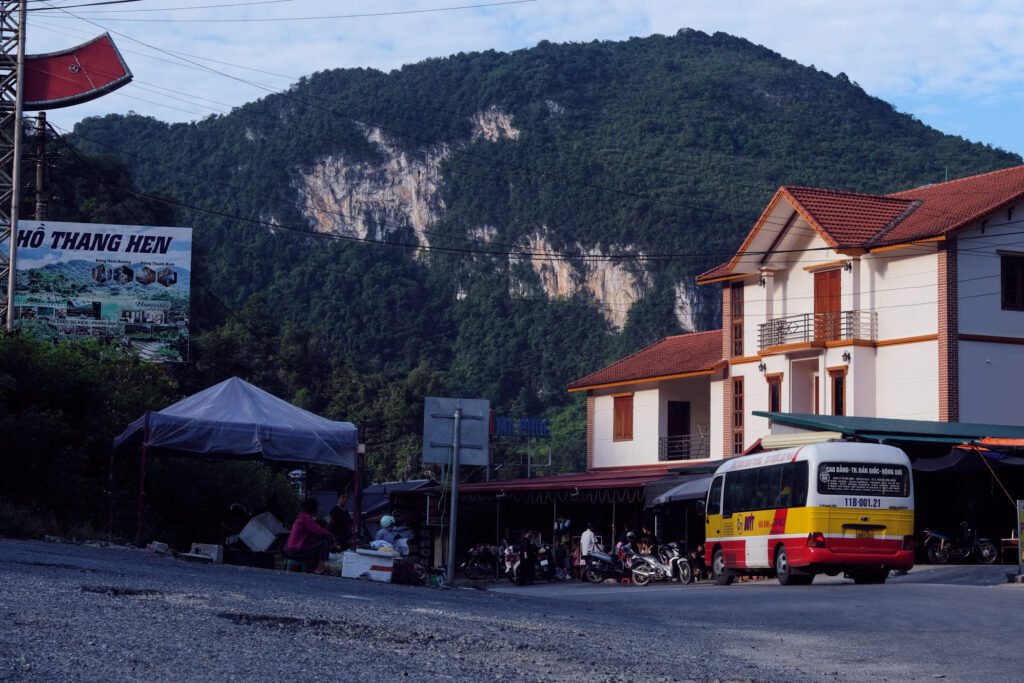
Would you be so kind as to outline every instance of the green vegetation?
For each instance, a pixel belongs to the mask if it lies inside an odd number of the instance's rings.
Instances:
[[[491,51],[424,61],[389,73],[360,69],[318,72],[275,95],[197,123],[169,125],[143,116],[90,118],[77,126],[53,176],[56,195],[50,219],[194,226],[191,364],[155,368],[118,358],[113,349],[52,347],[29,352],[21,340],[6,340],[0,376],[20,378],[5,388],[5,433],[40,471],[4,473],[4,483],[74,472],[41,501],[83,503],[71,494],[74,477],[93,477],[91,511],[109,458],[109,440],[136,416],[235,374],[320,415],[356,422],[368,447],[369,471],[376,480],[418,475],[423,396],[440,395],[489,398],[497,413],[551,418],[556,472],[583,465],[584,399],[564,392],[565,384],[666,335],[683,331],[674,313],[676,287],[729,257],[780,183],[884,193],[1022,163],[1020,157],[932,130],[850,83],[728,35],[683,31],[674,36],[562,45],[547,43],[508,54]],[[420,251],[403,215],[364,216],[374,229],[370,244],[313,233],[298,196],[297,178],[328,156],[351,164],[381,162],[382,150],[366,136],[375,127],[411,161],[448,149],[441,170],[442,220],[427,228],[432,251]],[[534,270],[504,255],[538,234],[561,253],[649,254],[648,260],[624,260],[625,267],[644,274],[648,285],[620,332],[613,329],[589,294],[549,299]],[[71,374],[88,357],[78,383],[117,398],[116,408],[87,402],[89,419],[71,418],[62,382],[23,378],[17,357],[30,355],[51,374]],[[489,141],[473,134],[472,116],[493,107],[509,115],[519,137]],[[693,327],[717,327],[720,293],[713,286],[697,292]],[[494,448],[505,473],[521,474],[522,445],[501,442]],[[233,475],[265,494],[275,486],[273,477]],[[182,470],[176,482],[207,480],[204,472]],[[59,283],[36,282],[39,291],[60,291]],[[345,485],[322,472],[323,485]],[[570,260],[579,275],[584,260]]]

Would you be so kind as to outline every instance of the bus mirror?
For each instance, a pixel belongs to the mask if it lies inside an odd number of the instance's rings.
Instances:
[[[706,511],[705,500],[697,500],[696,503],[696,511],[698,516],[705,516]]]

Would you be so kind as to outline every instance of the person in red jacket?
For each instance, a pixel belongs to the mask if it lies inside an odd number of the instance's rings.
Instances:
[[[318,510],[318,501],[314,498],[308,498],[301,503],[299,513],[292,525],[288,540],[283,549],[283,554],[285,558],[304,562],[308,566],[314,566],[313,573],[321,574],[325,572],[324,562],[328,559],[330,549],[335,545],[334,535],[318,523],[315,516]]]

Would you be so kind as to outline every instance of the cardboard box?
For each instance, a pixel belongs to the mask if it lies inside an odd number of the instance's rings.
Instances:
[[[223,563],[224,559],[224,551],[223,546],[210,544],[193,543],[188,554],[198,555],[208,557],[215,563]]]
[[[265,512],[252,518],[243,529],[240,535],[242,542],[251,550],[255,552],[264,552],[270,550],[275,543],[279,535],[287,534],[288,530],[270,512]]]
[[[343,558],[342,567],[342,577],[347,578],[367,578],[373,581],[384,582],[390,582],[392,578],[394,555],[390,553],[359,549],[354,552],[346,551]]]

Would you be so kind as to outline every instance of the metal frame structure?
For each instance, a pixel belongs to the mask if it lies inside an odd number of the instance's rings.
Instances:
[[[22,130],[22,85],[24,73],[26,0],[0,0],[0,281],[4,295],[0,304],[0,315],[9,333],[13,328],[13,298],[15,287],[16,259],[16,232],[19,213],[21,144]]]

